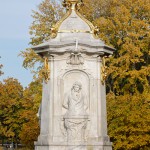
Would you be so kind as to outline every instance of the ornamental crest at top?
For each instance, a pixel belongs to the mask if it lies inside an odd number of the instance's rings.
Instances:
[[[83,5],[83,1],[81,0],[64,0],[62,5],[68,9],[74,9],[79,10],[82,5]]]
[[[79,12],[79,11],[81,7],[82,5],[83,7],[83,1],[81,0],[64,0],[62,4],[67,10],[67,11],[64,17],[54,25],[51,29],[51,38],[56,38],[59,32],[60,33],[86,33],[91,34],[96,38],[98,38],[99,31],[97,27],[94,27],[92,23],[82,16]],[[82,22],[82,21],[90,27],[90,29],[88,30],[80,29],[83,27],[79,27],[79,24],[83,23]],[[60,29],[61,25],[63,24],[66,19],[67,19],[69,20],[64,23],[66,23],[66,27],[68,27],[68,28],[64,30]],[[69,23],[72,24],[73,24],[74,21],[74,25],[75,24],[75,20],[77,25],[72,27],[72,29],[70,29],[70,27]],[[80,19],[77,18],[81,18],[83,20],[81,21],[76,21]],[[75,19],[70,19],[73,18]],[[85,24],[84,26],[86,26]]]

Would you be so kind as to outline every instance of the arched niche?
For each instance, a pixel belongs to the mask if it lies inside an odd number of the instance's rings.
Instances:
[[[60,88],[60,92],[61,104],[63,104],[63,101],[66,94],[71,91],[72,86],[76,81],[81,83],[82,85],[82,90],[84,94],[85,92],[87,99],[88,103],[88,107],[87,111],[89,112],[90,102],[90,79],[91,79],[89,74],[86,72],[85,71],[76,69],[77,70],[71,70],[64,72],[62,76],[61,77]],[[62,116],[66,111],[62,106]]]

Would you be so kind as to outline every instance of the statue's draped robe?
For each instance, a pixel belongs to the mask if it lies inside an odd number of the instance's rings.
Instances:
[[[81,91],[77,92],[74,91],[74,90],[70,90],[72,91],[68,94],[66,96],[64,100],[63,106],[67,109],[67,111],[64,116],[64,124],[67,131],[67,139],[70,141],[84,141],[85,139],[85,130],[87,126],[88,116],[86,112],[87,106],[87,99],[86,95],[82,92]]]
[[[86,111],[87,107],[87,99],[86,95],[82,92],[81,91],[77,92],[76,93],[73,89],[69,94],[67,94],[64,100],[63,106],[67,109],[67,111],[65,115],[66,116],[80,116],[78,115],[82,116],[87,115]]]

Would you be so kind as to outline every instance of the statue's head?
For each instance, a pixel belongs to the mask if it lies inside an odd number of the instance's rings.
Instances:
[[[80,91],[82,88],[82,84],[79,82],[77,81],[73,84],[72,89],[73,90],[76,92]]]

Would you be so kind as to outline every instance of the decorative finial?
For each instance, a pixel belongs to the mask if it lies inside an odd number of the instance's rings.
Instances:
[[[66,9],[70,10],[68,9],[74,9],[79,10],[80,8],[83,4],[83,0],[64,0],[62,4],[65,8],[66,6]]]

